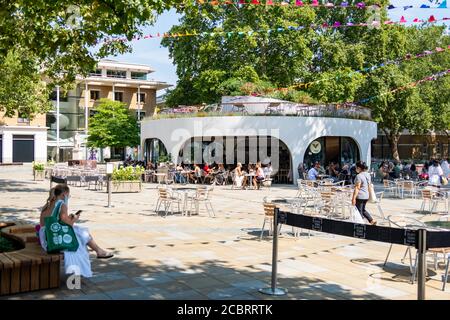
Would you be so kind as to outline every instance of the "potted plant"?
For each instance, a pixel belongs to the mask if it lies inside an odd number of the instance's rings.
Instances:
[[[142,184],[141,177],[145,170],[141,166],[132,167],[131,166],[127,167],[118,169],[114,169],[112,176],[112,185],[111,183],[113,193],[121,193],[140,192],[142,189]]]
[[[33,172],[33,176],[35,181],[40,181],[44,180],[44,172],[45,168],[43,163],[37,162],[33,162],[32,164]]]

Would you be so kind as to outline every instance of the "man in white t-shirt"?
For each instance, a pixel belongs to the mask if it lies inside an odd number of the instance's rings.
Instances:
[[[308,171],[308,180],[317,180],[317,178],[319,174],[320,163],[316,162],[312,168]]]

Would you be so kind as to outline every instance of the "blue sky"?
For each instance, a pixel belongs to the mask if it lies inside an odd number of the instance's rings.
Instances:
[[[144,64],[151,66],[156,71],[149,76],[149,79],[153,79],[166,82],[175,85],[177,80],[176,70],[169,56],[168,50],[160,46],[160,39],[146,39],[132,42],[133,52],[128,54],[111,57],[109,58],[125,62]],[[450,17],[450,0],[447,0],[447,9],[418,9],[416,8],[404,10],[400,8],[389,10],[391,19],[394,21],[400,20],[401,16],[405,17],[407,21],[411,21],[415,18],[423,19],[427,19],[430,15],[434,15],[436,19],[441,19],[445,17]],[[172,26],[178,23],[179,16],[173,10],[165,13],[160,16],[154,26],[144,29],[145,34],[169,31]],[[437,7],[436,2],[440,3],[444,0],[391,0],[392,5],[400,7],[410,5],[417,7],[426,4],[432,7]],[[450,28],[450,23],[448,20],[447,24]]]

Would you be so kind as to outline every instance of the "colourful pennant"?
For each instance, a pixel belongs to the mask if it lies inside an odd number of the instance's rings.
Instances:
[[[239,31],[225,31],[209,32],[197,33],[194,29],[193,33],[186,32],[184,33],[176,33],[170,34],[166,32],[164,33],[149,34],[142,37],[135,37],[133,40],[164,38],[178,38],[185,37],[208,36],[212,36],[221,35],[229,37],[236,35],[242,36],[246,34],[248,35],[268,33],[291,31],[299,31],[308,27],[306,26],[290,26],[286,27],[280,27],[275,29],[263,30],[253,30],[245,32]],[[344,23],[337,21],[330,25],[326,23],[321,25],[311,24],[308,28],[315,29],[339,28],[356,27],[362,27],[377,26],[381,25],[381,21],[374,21],[370,23],[354,23],[350,22]],[[416,18],[410,22],[415,23],[425,23],[423,22],[433,23],[450,20],[450,17],[445,17],[441,19],[437,19],[432,15],[425,21]],[[408,22],[403,15],[399,21],[393,21],[389,20],[382,22],[386,25],[403,24]],[[117,38],[113,39],[109,39],[105,41],[106,43],[118,41],[121,42],[128,42],[127,38]]]

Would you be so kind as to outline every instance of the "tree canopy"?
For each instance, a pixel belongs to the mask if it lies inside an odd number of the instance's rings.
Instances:
[[[116,147],[132,147],[140,144],[138,121],[133,117],[123,103],[106,99],[101,99],[94,115],[90,120],[90,124],[88,140],[88,146],[97,148]]]
[[[264,93],[298,102],[347,103],[353,102],[370,107],[379,126],[387,135],[394,155],[398,160],[397,146],[398,138],[405,129],[418,133],[430,130],[450,130],[448,94],[448,77],[414,86],[409,85],[428,76],[449,69],[450,50],[415,59],[414,55],[439,47],[446,48],[450,43],[450,37],[445,35],[445,28],[431,25],[426,23],[418,27],[383,23],[388,19],[386,7],[389,1],[365,1],[367,6],[379,3],[380,9],[336,8],[332,10],[321,8],[286,6],[217,6],[207,5],[189,8],[181,19],[179,25],[173,27],[171,32],[178,33],[197,31],[197,37],[167,38],[161,43],[168,49],[176,65],[179,80],[175,89],[168,94],[167,105],[210,103],[218,102],[222,95],[236,95],[254,93]],[[317,26],[332,25],[336,22],[345,23],[370,23],[375,20],[381,22],[375,27],[310,28],[311,23]],[[287,92],[273,89],[291,87]],[[355,5],[359,1],[352,0],[348,5]],[[403,90],[395,90],[406,86]]]
[[[0,61],[0,111],[4,112],[6,117],[11,117],[19,115],[24,118],[32,118],[36,114],[50,110],[51,106],[48,89],[45,82],[44,82],[36,69],[36,65],[34,65],[34,60],[29,58],[25,51],[17,50],[10,50],[5,58]]]
[[[119,1],[109,0],[33,0],[0,0],[0,71],[28,83],[22,85],[29,87],[38,87],[41,79],[45,79],[51,86],[58,84],[67,87],[72,85],[77,75],[85,75],[94,69],[98,60],[109,55],[122,54],[131,50],[130,43],[122,41],[107,41],[113,38],[123,38],[130,40],[142,33],[141,28],[154,22],[157,15],[166,9],[174,7],[179,10],[190,5],[191,1],[159,0],[123,0]],[[48,105],[42,102],[43,95],[29,95],[34,90],[24,90],[20,87],[17,95],[11,94],[7,101],[0,99],[0,110],[5,111],[7,116],[14,114],[18,108],[32,117],[35,112],[46,113]],[[13,66],[6,59],[12,55],[29,70],[24,70]],[[10,87],[10,83],[0,81],[0,92],[11,93],[15,86]],[[34,107],[23,108],[22,101],[25,94]],[[23,74],[28,71],[29,77]],[[20,52],[19,56],[13,53]]]

